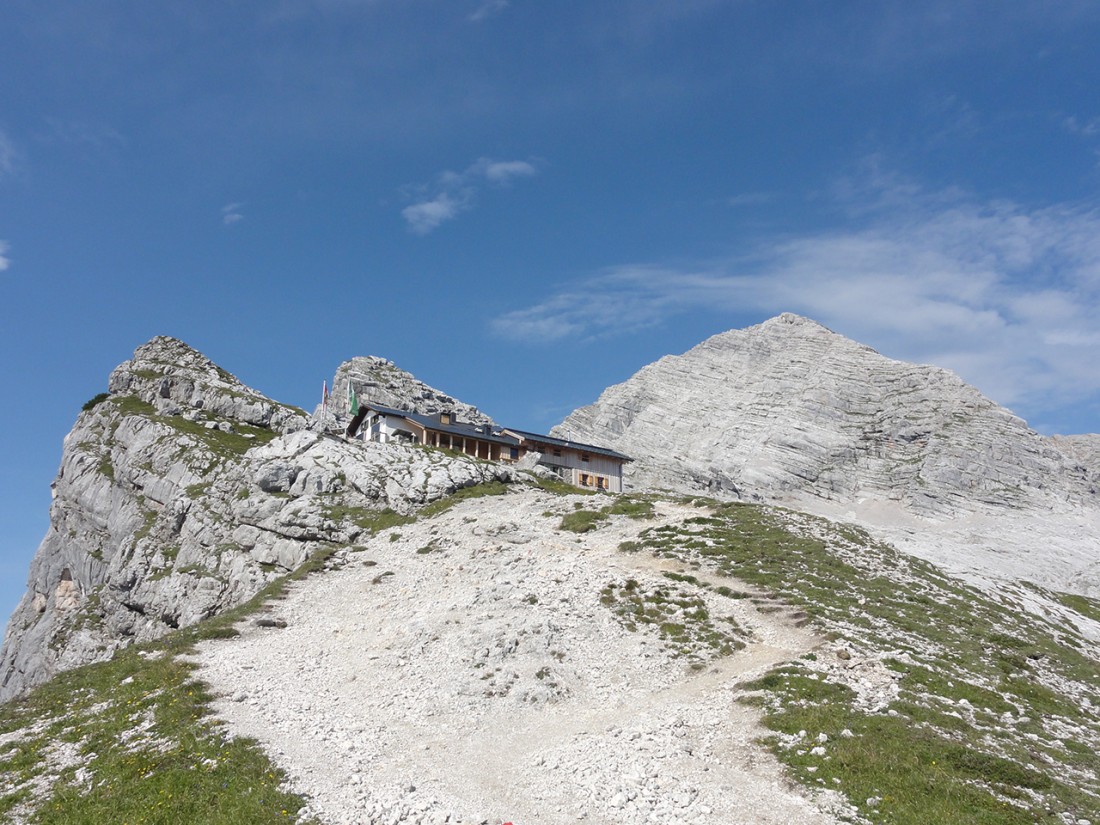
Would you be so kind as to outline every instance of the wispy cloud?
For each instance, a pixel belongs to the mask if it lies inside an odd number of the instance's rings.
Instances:
[[[1062,120],[1062,125],[1065,130],[1072,134],[1085,137],[1094,137],[1100,134],[1100,117],[1094,117],[1090,119],[1084,120],[1074,116],[1068,116]]]
[[[112,127],[104,124],[65,120],[48,116],[45,120],[47,129],[35,138],[41,142],[51,144],[85,145],[97,150],[126,144],[126,138]]]
[[[454,218],[461,212],[468,208],[471,198],[469,194],[461,192],[454,195],[443,191],[430,200],[420,202],[407,207],[402,210],[402,215],[414,233],[422,235],[427,234],[443,223]]]
[[[732,196],[726,199],[726,205],[733,207],[740,207],[760,205],[773,202],[777,199],[777,194],[770,192],[749,192]]]
[[[405,196],[416,201],[400,211],[411,231],[420,235],[428,234],[439,226],[473,207],[479,191],[485,185],[504,187],[511,185],[515,180],[536,175],[538,170],[534,163],[520,160],[500,161],[482,157],[461,172],[443,171],[432,184],[406,187]]]
[[[245,204],[240,202],[235,202],[223,206],[221,210],[223,225],[230,226],[240,221],[244,220],[244,216],[241,210]]]
[[[10,258],[6,257],[10,247],[7,241],[0,240],[0,271],[4,271],[8,269],[11,263]]]
[[[643,264],[615,267],[564,288],[535,305],[510,312],[490,322],[495,333],[515,341],[546,342],[566,338],[593,339],[651,328],[689,310],[766,317],[786,310],[802,313],[892,356],[951,368],[1002,404],[1028,406],[1050,401],[1082,399],[1100,393],[1100,360],[1095,357],[1100,328],[1100,211],[1089,206],[1065,205],[1029,210],[1010,202],[981,202],[945,192],[915,193],[909,185],[903,208],[894,192],[883,191],[878,202],[862,211],[859,229],[840,229],[762,243],[748,254],[689,267]]]
[[[12,141],[2,129],[0,129],[0,177],[10,174],[15,170],[17,155],[17,151],[15,145]]]
[[[478,22],[500,13],[509,6],[509,0],[484,0],[473,13],[469,17],[469,21]]]

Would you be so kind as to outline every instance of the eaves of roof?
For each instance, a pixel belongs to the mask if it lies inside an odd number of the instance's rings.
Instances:
[[[541,442],[551,446],[564,447],[606,456],[628,462],[634,461],[630,457],[608,448],[562,439],[547,435],[518,430],[507,426],[504,430],[524,440]]]

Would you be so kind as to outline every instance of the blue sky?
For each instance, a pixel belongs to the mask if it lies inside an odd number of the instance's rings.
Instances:
[[[682,352],[709,335],[794,310],[894,357],[947,366],[1046,433],[1100,431],[1100,6],[1092,2],[766,2],[707,0],[537,3],[520,0],[274,0],[130,2],[107,0],[8,0],[0,6],[0,302],[4,403],[0,409],[0,614],[8,615],[23,590],[29,559],[43,534],[62,441],[84,400],[105,389],[108,371],[156,333],[180,337],[250,384],[278,399],[312,408],[322,380],[352,355],[379,354],[507,423],[540,431],[662,354]]]

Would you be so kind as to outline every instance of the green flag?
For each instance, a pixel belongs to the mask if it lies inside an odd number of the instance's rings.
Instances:
[[[348,390],[349,406],[350,412],[353,416],[357,415],[359,411],[359,402],[356,394],[350,382],[349,381]]]

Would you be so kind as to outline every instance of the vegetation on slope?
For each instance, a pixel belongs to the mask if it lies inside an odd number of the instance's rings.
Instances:
[[[946,576],[928,564],[873,542],[860,530],[789,512],[756,506],[705,502],[709,511],[680,526],[650,528],[638,547],[750,583],[807,612],[847,655],[879,663],[894,683],[887,702],[868,703],[857,677],[845,678],[845,662],[823,662],[814,656],[774,671],[750,687],[748,699],[764,706],[773,749],[803,784],[843,791],[868,821],[887,823],[1011,823],[1096,821],[1100,813],[1100,679],[1094,650],[1072,624],[1043,620],[1007,599],[997,600]]]
[[[321,570],[338,547],[334,545],[318,552],[297,570],[275,581],[243,605],[154,642],[127,648],[108,661],[63,672],[25,697],[0,705],[0,820],[55,825],[100,825],[105,822],[153,825],[174,825],[185,822],[249,825],[296,821],[305,800],[283,789],[284,775],[253,741],[229,738],[211,712],[212,697],[205,685],[194,678],[195,665],[186,658],[200,640],[238,635],[234,625],[281,596],[289,583]],[[377,531],[393,525],[387,513],[378,513],[378,522],[364,525]]]
[[[1010,600],[991,597],[868,538],[863,532],[783,510],[700,500],[698,514],[677,525],[650,527],[623,552],[648,552],[679,559],[688,567],[732,577],[809,616],[834,643],[825,651],[779,668],[746,687],[745,699],[763,707],[773,749],[797,780],[811,787],[842,791],[868,823],[1010,823],[1100,821],[1100,684],[1094,650],[1071,622],[1037,617]],[[335,545],[235,610],[149,644],[127,649],[108,662],[64,673],[26,698],[0,707],[0,819],[38,823],[169,822],[256,823],[293,821],[304,801],[285,791],[282,775],[253,742],[229,739],[210,711],[211,696],[183,657],[199,639],[234,635],[233,625],[279,595],[288,582],[322,568]],[[743,644],[737,625],[708,615],[693,589],[707,586],[690,574],[670,573],[668,587],[643,589],[628,582],[606,588],[602,601],[623,621],[658,633],[691,660],[732,653]],[[644,518],[652,512],[652,498],[621,496],[595,512],[595,530],[613,514]],[[1086,616],[1097,610],[1094,600],[1043,594]],[[867,692],[859,675],[873,670],[888,689]],[[463,490],[461,498],[504,493],[500,484]],[[378,513],[375,528],[400,524],[395,514]],[[693,616],[692,629],[676,617]],[[337,514],[358,520],[368,513]]]

